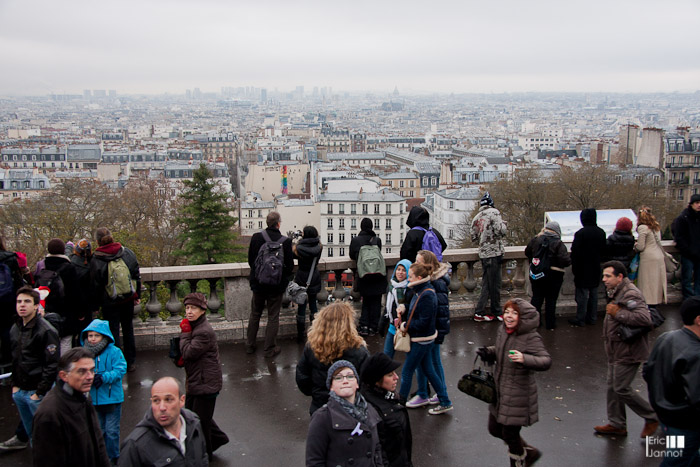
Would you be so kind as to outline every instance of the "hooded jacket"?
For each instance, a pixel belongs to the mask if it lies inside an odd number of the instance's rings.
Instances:
[[[158,424],[153,415],[150,407],[143,419],[137,424],[135,428],[122,443],[120,453],[119,466],[132,467],[157,467],[162,466],[187,467],[205,467],[209,465],[204,436],[198,416],[190,410],[183,408],[179,411],[186,423],[185,456],[181,452],[175,441],[167,437],[163,428]]]
[[[514,426],[530,426],[538,421],[538,407],[537,386],[534,372],[548,370],[551,365],[551,357],[545,348],[541,337],[536,330],[540,322],[539,314],[533,305],[522,299],[514,299],[520,309],[519,322],[514,333],[508,334],[504,325],[499,327],[495,346],[488,347],[488,352],[496,357],[495,379],[498,396],[497,404],[489,404],[489,410],[499,424]],[[524,363],[515,363],[508,358],[509,350],[519,350],[523,355]]]
[[[700,262],[700,212],[696,212],[690,205],[674,220],[672,228],[674,238],[677,247],[683,256],[695,262]]]
[[[423,239],[425,232],[419,229],[414,229],[414,227],[421,227],[426,230],[430,228],[428,211],[424,208],[420,206],[414,206],[409,213],[406,223],[410,230],[408,231],[401,247],[400,258],[409,260],[411,263],[415,262],[418,251],[422,250]],[[440,242],[443,251],[448,247],[442,235],[437,230],[433,229],[433,231]]]
[[[574,275],[574,282],[577,287],[586,288],[591,288],[598,287],[601,281],[601,260],[606,248],[606,238],[605,233],[601,228],[597,226],[597,214],[595,209],[589,208],[583,210],[580,215],[581,224],[584,226],[575,233],[571,248],[572,271]]]
[[[501,256],[505,253],[505,247],[504,239],[507,233],[507,227],[502,218],[500,211],[490,205],[480,206],[479,211],[472,221],[470,233],[472,242],[478,242],[479,246],[479,258],[483,259]]]
[[[571,265],[571,257],[566,247],[561,240],[559,235],[548,229],[545,230],[531,239],[525,249],[525,254],[530,262],[546,238],[548,241],[549,249],[550,269],[557,271],[564,272],[565,268]]]
[[[95,409],[86,395],[75,390],[66,383],[59,379],[39,405],[34,417],[32,438],[34,465],[38,467],[62,467],[66,466],[77,467],[107,467],[111,465],[107,453],[104,439]]]
[[[379,274],[372,274],[358,279],[357,286],[359,293],[363,296],[372,296],[381,295],[385,293],[387,286],[387,277]],[[349,252],[350,258],[354,261],[358,260],[360,250],[362,246],[369,245],[376,238],[377,245],[382,251],[382,240],[377,236],[373,230],[362,230],[356,237],[351,240]]]
[[[37,396],[43,396],[50,390],[57,377],[57,367],[60,353],[58,333],[54,327],[38,314],[24,326],[22,319],[18,317],[16,322],[10,330],[10,337],[12,349],[12,385],[24,390],[36,390]]]
[[[388,332],[395,336],[396,329],[394,325],[394,320],[398,317],[397,310],[398,305],[402,304],[406,305],[409,301],[407,288],[408,280],[408,272],[411,265],[410,261],[406,259],[402,259],[396,264],[387,288],[386,305],[381,315],[378,329],[382,330],[388,327]],[[403,266],[406,271],[406,280],[399,282],[396,277],[396,272],[399,265]],[[394,283],[403,284],[399,287],[395,287]]]
[[[623,342],[618,333],[618,329],[621,324],[633,327],[643,326],[648,327],[652,326],[651,316],[641,292],[626,276],[615,289],[612,296],[608,298],[608,303],[613,303],[621,307],[615,316],[606,313],[603,325],[603,333],[606,355],[610,364],[624,364],[628,365],[645,362],[649,354],[648,335],[645,333],[631,343]]]
[[[431,284],[436,292],[437,300],[436,328],[438,335],[435,341],[436,344],[442,344],[446,335],[450,332],[449,292],[450,277],[449,276],[449,264],[445,263],[440,263],[440,267],[430,276]]]
[[[180,347],[185,368],[186,378],[186,395],[207,395],[216,394],[222,390],[222,372],[216,335],[204,313],[196,321],[190,321],[192,332],[182,332],[180,336]]]
[[[114,345],[114,339],[109,327],[108,321],[95,319],[84,329],[80,336],[80,344],[84,346],[87,341],[87,334],[91,331],[100,333],[109,343],[105,349],[95,357],[95,374],[102,375],[102,384],[98,389],[93,385],[90,391],[90,396],[94,405],[102,405],[122,403],[124,400],[124,395],[122,383],[122,378],[126,374],[127,366],[125,359],[121,350]]]
[[[139,265],[136,257],[133,251],[117,242],[99,247],[95,252],[90,263],[90,279],[94,290],[93,299],[95,308],[105,305],[113,305],[138,299],[141,289],[141,279]],[[110,298],[105,289],[107,285],[108,281],[107,275],[109,262],[117,259],[122,258],[129,269],[132,280],[136,281],[136,284],[134,296],[127,299],[116,302]]]
[[[307,291],[308,294],[318,294],[321,289],[321,277],[318,268],[318,262],[320,259],[322,251],[322,247],[319,237],[314,238],[302,238],[293,248],[295,255],[298,259],[298,267],[294,281],[301,286],[305,286],[308,279],[308,275],[315,258],[316,260],[313,275]]]

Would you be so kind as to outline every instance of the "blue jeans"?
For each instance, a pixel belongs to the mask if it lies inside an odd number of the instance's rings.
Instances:
[[[33,417],[37,410],[40,403],[43,399],[43,395],[39,400],[32,400],[30,397],[35,394],[36,390],[23,390],[21,389],[11,395],[18,410],[26,432],[29,436],[30,442],[31,440],[33,421]]]
[[[436,373],[445,387],[446,387],[444,371],[441,361],[440,344],[434,343],[431,347],[428,358],[429,358]],[[421,367],[417,367],[417,377],[418,389],[417,394],[426,400],[429,396],[427,384],[428,382],[426,374],[423,371]]]
[[[383,353],[393,359],[394,355],[395,355],[394,342],[394,336],[396,336],[387,330],[387,332],[384,345]]]
[[[684,299],[696,295],[700,295],[700,262],[695,262],[685,256],[681,256],[681,272],[682,294]]]
[[[114,408],[111,412],[101,412],[99,406],[96,407],[98,417],[105,441],[107,454],[110,459],[115,459],[119,458],[120,425],[121,413],[121,403],[117,404],[113,404]]]
[[[700,449],[700,431],[694,430],[675,428],[662,424],[663,434],[667,436],[684,436],[684,441],[685,447],[683,448],[681,457],[672,457],[679,451],[674,449],[670,449],[666,451],[666,456],[660,465],[661,467],[682,466],[695,466],[700,465],[700,454],[698,450]]]
[[[414,371],[420,366],[431,384],[436,389],[441,406],[451,406],[452,404],[447,394],[446,387],[436,372],[430,357],[431,350],[434,344],[422,345],[418,343],[412,342],[410,351],[407,355],[402,371],[399,395],[404,401],[408,398],[410,391]]]
[[[576,286],[575,291],[575,300],[577,304],[577,320],[581,323],[587,322],[590,323],[595,323],[597,317],[598,297],[598,287],[587,288]]]

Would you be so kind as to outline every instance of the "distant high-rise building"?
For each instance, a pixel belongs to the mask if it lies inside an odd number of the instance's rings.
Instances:
[[[635,159],[637,151],[637,145],[639,129],[639,126],[634,124],[623,125],[620,129],[619,142],[619,149],[618,153],[614,155],[610,163],[617,165],[631,165],[636,163]]]
[[[267,90],[266,88],[262,88],[260,94],[260,99],[262,103],[266,103],[267,101]]]
[[[83,92],[83,97],[86,99],[90,99],[92,95],[91,90],[87,89],[86,88]]]
[[[93,96],[97,98],[103,98],[107,96],[106,90],[102,89],[95,89],[97,90],[93,90]]]
[[[319,89],[318,86],[314,86],[313,89],[312,96],[314,97],[318,97],[319,93]]]
[[[116,98],[117,96],[117,91],[115,90],[109,90],[108,93],[110,98]]]

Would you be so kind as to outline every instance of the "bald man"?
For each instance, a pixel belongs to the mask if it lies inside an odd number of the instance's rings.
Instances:
[[[119,466],[140,466],[145,467],[161,465],[178,466],[208,466],[208,459],[205,442],[199,419],[196,414],[184,408],[185,402],[185,395],[179,381],[171,377],[163,377],[154,383],[151,390],[151,408],[128,437],[122,442]]]

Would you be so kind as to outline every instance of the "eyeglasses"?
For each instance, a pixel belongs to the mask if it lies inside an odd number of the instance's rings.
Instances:
[[[356,378],[354,373],[350,373],[352,374],[342,375],[337,375],[332,377],[333,381],[341,382],[344,378],[348,381],[354,381]]]

